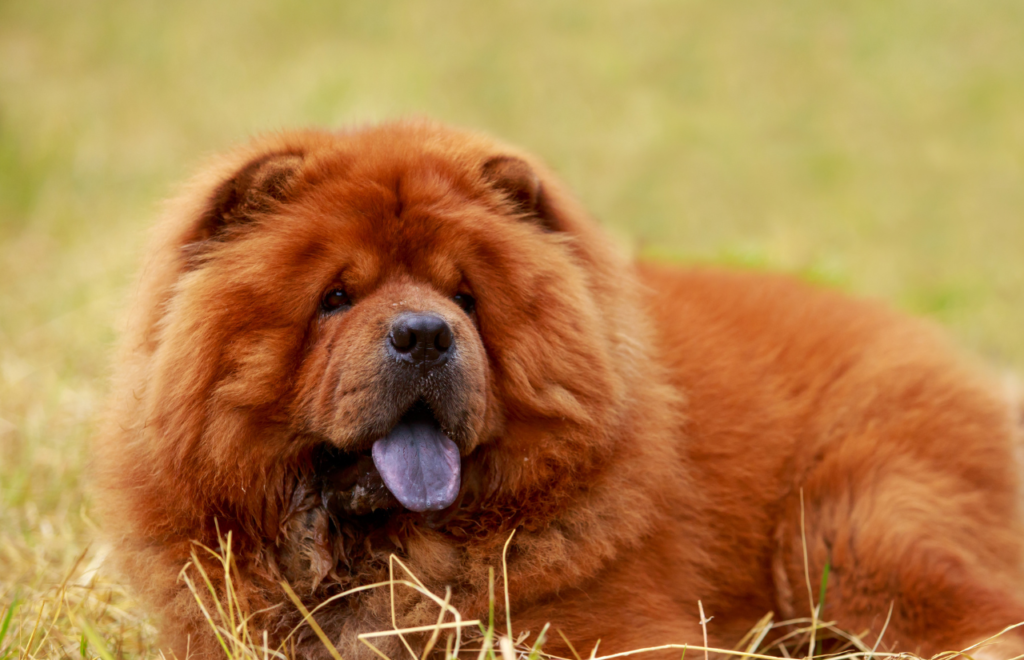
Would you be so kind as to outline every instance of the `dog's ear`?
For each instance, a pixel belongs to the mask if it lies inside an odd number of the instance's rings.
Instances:
[[[209,197],[205,208],[195,226],[189,241],[190,245],[198,245],[213,240],[224,238],[230,230],[251,221],[259,215],[272,211],[276,205],[288,200],[295,177],[303,161],[302,155],[297,153],[274,153],[261,156],[251,161],[217,187]]]
[[[483,178],[495,189],[499,191],[516,214],[535,221],[543,228],[550,231],[559,231],[558,224],[548,205],[541,180],[530,165],[520,158],[509,156],[497,156],[485,162],[482,169]]]

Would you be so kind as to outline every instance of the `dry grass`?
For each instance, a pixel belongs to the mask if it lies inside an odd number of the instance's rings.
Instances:
[[[1024,206],[1023,21],[1020,0],[823,3],[816,0],[714,2],[561,0],[539,3],[454,1],[442,3],[248,0],[149,2],[133,0],[0,2],[0,615],[0,658],[158,657],[153,628],[105,567],[85,485],[93,423],[103,396],[115,318],[128,289],[142,235],[163,199],[204,155],[261,130],[311,124],[334,126],[416,112],[491,131],[544,156],[614,234],[650,257],[786,270],[860,294],[876,296],[947,325],[960,341],[996,365],[1024,369]],[[828,631],[811,621],[793,623],[790,654]],[[484,649],[490,657],[525,651],[511,642],[498,625]],[[775,621],[758,647],[783,629]]]
[[[8,583],[9,574],[5,575],[4,590],[0,595],[0,660],[48,658],[98,658],[149,657],[155,655],[156,631],[122,587],[101,571],[105,551],[88,546],[67,566],[55,566],[49,557],[9,545],[2,550],[7,554],[5,566],[12,566],[12,555],[25,562],[21,567],[24,572]],[[62,540],[55,536],[50,542]]]
[[[426,660],[433,650],[444,648],[444,658],[475,658],[479,660],[579,660],[611,660],[669,650],[678,650],[683,660],[689,652],[709,657],[773,660],[781,657],[814,660],[853,660],[863,658],[919,658],[913,654],[888,651],[884,640],[889,617],[873,640],[867,631],[855,635],[817,617],[827,593],[827,568],[817,603],[811,596],[813,617],[776,621],[769,611],[732,650],[707,646],[707,629],[712,619],[706,618],[700,601],[696,603],[704,633],[704,645],[670,644],[601,656],[599,642],[591,649],[576,650],[571,641],[555,629],[572,651],[572,657],[566,658],[543,651],[550,626],[540,631],[515,631],[509,618],[502,629],[495,617],[495,578],[493,570],[490,577],[491,604],[487,621],[464,618],[450,603],[451,591],[441,595],[430,592],[399,557],[392,555],[389,580],[348,590],[331,597],[309,612],[287,582],[281,585],[305,619],[281,642],[271,648],[265,632],[255,630],[250,623],[251,613],[244,610],[233,590],[234,571],[230,535],[215,549],[197,545],[192,560],[182,571],[181,578],[191,590],[228,660],[297,660],[293,637],[302,625],[309,625],[335,660],[343,660],[316,621],[317,612],[330,603],[372,589],[407,589],[413,590],[438,605],[438,619],[434,626],[399,628],[392,609],[392,630],[362,633],[358,639],[383,660],[401,660],[387,657],[374,643],[384,637],[399,637],[412,660]],[[222,571],[226,592],[219,598],[212,578],[203,569],[197,553],[215,559]],[[931,660],[949,660],[974,654],[1023,622],[966,649],[937,654]],[[111,655],[87,624],[81,644],[95,643],[101,658]],[[427,635],[427,644],[417,652],[405,636]],[[508,613],[508,592],[503,590]],[[502,581],[507,585],[507,576],[503,569]]]

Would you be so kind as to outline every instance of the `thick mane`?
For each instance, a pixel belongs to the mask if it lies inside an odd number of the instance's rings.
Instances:
[[[657,372],[645,354],[649,331],[639,321],[637,284],[621,275],[625,264],[555,179],[534,159],[486,139],[418,121],[347,133],[306,132],[265,136],[211,163],[170,206],[151,243],[124,336],[109,421],[100,441],[100,477],[109,527],[126,543],[122,553],[129,576],[149,573],[154,562],[180,568],[190,557],[194,541],[213,548],[228,531],[252,607],[268,607],[282,599],[276,583],[286,578],[316,601],[346,588],[384,578],[390,553],[426,560],[423,569],[436,580],[483,584],[511,530],[524,530],[512,550],[519,558],[515,587],[526,596],[551,588],[553,573],[568,585],[583,579],[652,526],[662,510],[650,484],[684,477],[667,443],[625,447],[623,438],[644,428],[656,436],[680,427],[668,403],[675,395],[650,375]],[[245,261],[254,249],[281,249],[287,238],[264,248],[280,223],[324,216],[317,205],[343,199],[332,187],[380,191],[396,166],[416,175],[396,187],[398,203],[372,206],[406,213],[417,204],[451,213],[471,199],[486,214],[508,214],[510,236],[528,236],[536,213],[550,251],[573,265],[557,278],[538,280],[530,327],[522,325],[519,309],[494,307],[479,323],[489,355],[495,409],[487,441],[464,459],[463,487],[455,507],[427,515],[397,512],[350,517],[334,513],[317,456],[332,444],[296,423],[290,391],[310,339],[297,312],[282,312],[251,287],[262,264]],[[517,263],[505,251],[487,263],[497,287],[517,280],[524,266],[544,272],[549,266],[524,252]],[[152,589],[151,598],[170,618],[198,619],[167,586]],[[324,250],[311,243],[294,272],[323,258]],[[598,536],[603,542],[585,557],[576,553],[577,544]],[[478,606],[487,593],[459,594],[464,606]],[[376,595],[365,595],[363,608],[373,612]]]

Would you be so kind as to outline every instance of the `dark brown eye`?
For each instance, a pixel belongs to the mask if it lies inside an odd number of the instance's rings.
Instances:
[[[350,297],[341,288],[336,288],[328,291],[324,296],[321,302],[321,308],[323,312],[330,313],[340,309],[350,307],[352,303]]]
[[[460,294],[454,295],[453,300],[457,305],[461,307],[466,314],[469,315],[473,313],[475,309],[475,300],[470,294]]]

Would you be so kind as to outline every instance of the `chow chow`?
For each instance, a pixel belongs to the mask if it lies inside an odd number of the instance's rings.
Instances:
[[[496,615],[532,642],[550,621],[545,650],[611,653],[671,643],[703,644],[702,606],[710,645],[729,649],[769,610],[777,619],[810,616],[826,564],[831,567],[821,616],[873,642],[886,627],[881,646],[925,654],[965,647],[1024,619],[1019,466],[1020,421],[1003,389],[965,364],[930,328],[883,308],[778,276],[634,264],[622,256],[540,161],[500,142],[425,121],[407,121],[343,132],[307,131],[264,136],[211,163],[168,209],[142,265],[116,370],[113,401],[98,447],[99,498],[125,574],[161,618],[168,646],[180,657],[215,658],[219,643],[180,574],[198,543],[215,548],[229,534],[234,558],[231,581],[254,638],[293,644],[300,657],[330,657],[281,586],[287,581],[344,659],[372,657],[356,634],[436,624],[439,604],[410,587],[376,588],[336,597],[348,589],[387,580],[392,555],[466,618],[488,616],[490,569],[497,569]],[[428,633],[376,638],[375,644],[391,657],[445,646],[452,627],[434,641]],[[227,578],[205,551],[197,555],[221,597]],[[993,653],[1009,657],[1023,648],[1012,632]],[[501,569],[506,540],[507,548],[508,613]]]

